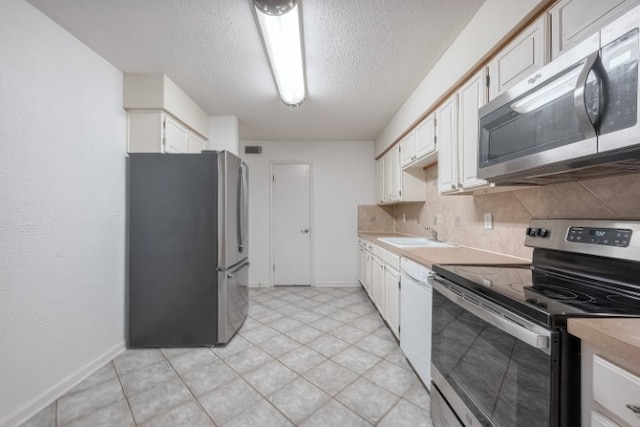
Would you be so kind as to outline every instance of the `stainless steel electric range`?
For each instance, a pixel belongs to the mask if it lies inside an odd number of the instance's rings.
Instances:
[[[434,267],[434,275],[430,280],[433,290],[432,369],[432,416],[434,425],[528,427],[556,426],[565,427],[580,425],[580,341],[567,333],[567,319],[573,317],[640,317],[640,221],[610,220],[533,219],[526,231],[525,245],[534,248],[531,265],[510,266],[442,265]]]

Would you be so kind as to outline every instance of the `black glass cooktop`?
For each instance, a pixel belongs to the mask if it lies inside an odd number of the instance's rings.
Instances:
[[[622,283],[586,276],[577,276],[571,273],[532,267],[528,265],[514,266],[447,265],[434,267],[434,272],[450,281],[503,305],[523,316],[550,327],[565,326],[567,317],[624,316],[640,316],[640,286],[632,283]]]

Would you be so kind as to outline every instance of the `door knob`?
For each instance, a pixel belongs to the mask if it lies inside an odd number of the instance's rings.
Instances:
[[[302,232],[300,233],[305,234],[307,234],[311,231],[308,229],[304,229],[300,231]]]

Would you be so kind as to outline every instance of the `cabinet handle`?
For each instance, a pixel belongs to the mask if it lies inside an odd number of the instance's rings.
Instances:
[[[628,404],[626,404],[626,407],[634,413],[634,414],[639,415],[640,415],[640,405]]]

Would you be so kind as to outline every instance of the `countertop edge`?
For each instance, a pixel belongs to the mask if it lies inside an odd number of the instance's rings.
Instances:
[[[380,233],[372,232],[363,232],[359,231],[357,234],[359,238],[366,240],[393,253],[410,259],[423,265],[428,268],[432,268],[434,264],[478,263],[479,264],[529,264],[532,260],[494,252],[457,244],[449,248],[410,248],[402,249],[377,240],[378,237],[414,237],[398,233],[394,233],[384,232]],[[469,258],[465,259],[457,259],[443,260],[442,254],[451,253],[452,255],[462,250],[466,252]],[[476,255],[481,256],[487,260],[478,262],[479,261],[472,259]],[[434,254],[434,259],[430,259],[428,255],[423,255],[425,252]]]
[[[613,356],[623,360],[627,360],[635,365],[640,366],[640,318],[574,318],[568,320],[568,332],[589,344],[602,350],[604,355],[610,354]]]

